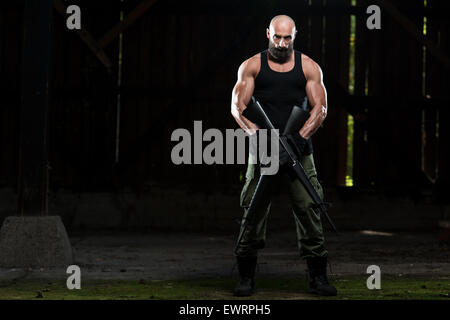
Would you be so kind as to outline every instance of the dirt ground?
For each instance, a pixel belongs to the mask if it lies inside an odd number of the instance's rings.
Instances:
[[[233,254],[236,238],[234,234],[209,235],[192,233],[150,232],[102,232],[71,233],[70,238],[74,253],[74,263],[80,267],[83,279],[134,279],[157,280],[184,279],[237,276]],[[338,236],[331,233],[326,234],[326,246],[329,252],[331,267],[331,275],[365,275],[368,265],[379,265],[382,274],[399,275],[433,275],[450,276],[450,245],[439,242],[437,234],[425,233],[383,233],[354,231],[342,233]],[[306,273],[306,263],[299,258],[296,242],[295,232],[277,232],[273,231],[267,234],[267,247],[261,250],[256,277],[274,276],[303,277]],[[66,268],[2,268],[0,272],[0,281],[28,278],[67,279]]]

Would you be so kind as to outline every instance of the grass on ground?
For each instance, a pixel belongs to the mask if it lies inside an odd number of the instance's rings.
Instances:
[[[0,300],[11,299],[20,300],[37,299],[78,300],[82,299],[93,300],[117,299],[162,300],[181,299],[230,300],[238,298],[232,296],[231,292],[236,283],[236,278],[207,278],[203,279],[175,280],[86,280],[81,282],[81,289],[68,290],[65,281],[33,280],[24,279],[0,283]],[[450,277],[440,276],[431,277],[409,276],[382,276],[380,290],[368,290],[366,284],[367,277],[361,276],[334,276],[329,278],[338,290],[338,296],[330,298],[320,297],[307,293],[308,286],[306,278],[270,278],[258,277],[256,281],[257,291],[253,296],[245,299],[271,300],[280,299],[288,300],[295,299],[338,299],[351,300],[356,299],[375,300],[408,299],[437,299],[450,300]]]

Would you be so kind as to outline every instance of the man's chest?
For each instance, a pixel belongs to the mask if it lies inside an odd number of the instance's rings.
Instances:
[[[276,72],[280,72],[282,73],[292,71],[295,66],[295,62],[294,60],[281,64],[279,64],[270,60],[267,61],[267,62],[270,69]]]

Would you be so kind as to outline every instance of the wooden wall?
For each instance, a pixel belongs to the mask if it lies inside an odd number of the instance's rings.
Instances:
[[[203,120],[203,128],[238,128],[230,113],[230,98],[239,64],[245,59],[267,47],[265,29],[272,16],[285,12],[293,17],[300,31],[295,46],[320,64],[323,70],[328,91],[329,113],[323,128],[314,136],[315,156],[320,180],[328,187],[342,185],[345,179],[347,124],[348,112],[355,117],[354,178],[356,186],[389,190],[407,187],[412,190],[429,185],[433,178],[436,182],[449,180],[448,161],[450,156],[447,145],[450,133],[444,122],[448,117],[448,70],[435,58],[428,53],[425,58],[426,70],[425,87],[429,100],[422,95],[423,46],[391,16],[382,9],[382,30],[370,30],[365,27],[367,16],[365,12],[368,2],[359,0],[354,8],[350,7],[351,0],[317,1],[279,1],[276,6],[270,1],[214,1],[195,1],[190,4],[160,0],[123,33],[123,46],[121,87],[117,87],[119,44],[118,37],[104,49],[113,64],[112,73],[108,74],[103,66],[74,31],[67,30],[64,18],[56,13],[54,20],[54,53],[51,114],[51,173],[51,188],[68,188],[78,191],[111,190],[127,186],[138,192],[148,188],[153,184],[188,185],[193,190],[229,192],[240,185],[245,165],[179,166],[171,165],[170,154],[173,144],[169,138],[175,128],[186,128],[193,132],[193,120]],[[15,186],[17,178],[18,110],[20,106],[20,64],[22,29],[22,8],[19,1],[15,4],[3,4],[0,8],[0,76],[2,97],[0,111],[0,185]],[[114,1],[74,1],[64,3],[80,5],[82,12],[82,26],[98,40],[119,21],[120,12],[128,13],[140,2],[136,0]],[[448,44],[449,25],[444,13],[450,5],[444,0],[428,0],[427,35],[446,55],[450,55]],[[400,0],[390,0],[421,31],[423,20],[423,0],[408,1],[408,7]],[[356,14],[355,59],[355,91],[353,96],[349,94],[349,62],[350,14]],[[120,96],[120,144],[119,163],[115,161],[118,93]]]
[[[23,22],[22,20],[23,10],[22,6],[4,6],[4,3],[0,8],[0,95],[1,99],[0,106],[0,185],[17,186],[18,153],[19,131],[18,132],[19,118],[20,92],[20,84],[21,46],[23,30]]]

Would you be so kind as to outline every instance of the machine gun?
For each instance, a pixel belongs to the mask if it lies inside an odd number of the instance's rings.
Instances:
[[[292,137],[293,134],[298,134],[300,129],[306,121],[309,113],[298,106],[294,106],[285,127],[283,134],[274,138],[279,138],[279,145],[283,148],[287,155],[289,165],[294,175],[301,183],[314,202],[316,206],[319,210],[321,215],[325,217],[335,233],[338,233],[336,228],[329,216],[328,217],[327,208],[325,204],[317,193],[306,174],[294,150],[295,148],[300,157],[300,150],[296,147],[296,143]],[[270,187],[274,176],[261,174],[256,188],[249,206],[245,220],[236,245],[235,252],[236,254],[240,243],[249,223],[253,219],[254,212],[267,204],[271,192]],[[266,114],[261,105],[253,96],[249,105],[244,111],[244,116],[257,123],[260,127],[270,130],[272,134],[276,134],[275,128]]]

